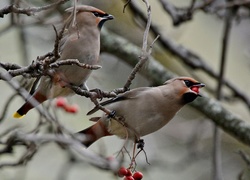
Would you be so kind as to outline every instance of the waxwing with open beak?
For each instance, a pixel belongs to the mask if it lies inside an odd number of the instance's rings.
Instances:
[[[87,140],[82,143],[87,146],[90,145],[100,138],[105,136],[114,135],[124,139],[128,138],[136,142],[143,136],[150,134],[158,130],[167,124],[184,105],[195,100],[200,95],[199,92],[200,88],[204,87],[205,85],[189,77],[177,77],[179,78],[174,78],[167,81],[162,85],[157,87],[143,87],[134,89],[117,96],[117,97],[100,104],[113,112],[115,117],[119,117],[118,120],[109,115],[108,117],[105,113],[100,117],[91,118],[92,121],[96,121],[96,123],[88,128],[81,131],[78,133],[87,135]],[[89,112],[88,115],[92,114],[99,109],[95,108]]]

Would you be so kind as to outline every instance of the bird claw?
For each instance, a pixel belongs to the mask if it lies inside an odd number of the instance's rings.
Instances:
[[[95,92],[96,93],[96,97],[101,100],[103,99],[102,91],[101,90],[96,88],[97,89],[91,89],[90,92]]]
[[[143,150],[144,149],[144,145],[145,145],[144,139],[140,139],[136,141],[137,145],[137,149],[139,149]]]

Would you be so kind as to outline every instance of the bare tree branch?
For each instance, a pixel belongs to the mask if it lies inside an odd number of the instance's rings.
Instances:
[[[207,7],[215,1],[213,0],[207,0],[197,3],[199,1],[193,0],[192,1],[190,7],[182,8],[178,8],[174,6],[174,5],[167,0],[160,0],[160,2],[165,11],[171,16],[173,23],[174,26],[177,26],[192,19],[193,15],[193,13],[197,10],[201,9],[202,10]]]
[[[110,170],[116,173],[118,169],[118,165],[121,164],[116,160],[115,159],[111,161],[103,157],[102,157],[88,149],[78,140],[74,138],[65,136],[64,135],[46,134],[41,135],[35,134],[27,134],[17,133],[16,135],[17,139],[26,142],[42,144],[52,142],[60,143],[66,145],[71,150],[81,155],[85,158],[87,162],[95,166],[105,170]]]
[[[6,8],[0,9],[0,17],[3,18],[5,14],[6,15],[10,13],[24,14],[28,16],[34,15],[35,13],[40,12],[46,10],[47,10],[54,7],[64,3],[70,0],[60,0],[56,2],[51,4],[39,7],[20,8],[16,7],[14,4],[4,7]]]
[[[220,62],[220,69],[218,83],[217,87],[216,96],[217,100],[220,101],[222,100],[222,88],[224,84],[224,75],[227,58],[227,52],[229,43],[229,39],[231,30],[232,22],[234,15],[234,13],[232,9],[228,9],[225,18],[225,20],[223,36],[221,53]],[[223,179],[222,168],[222,164],[221,159],[222,161],[221,150],[221,133],[219,128],[215,125],[214,124],[214,128],[213,145],[214,143],[213,150],[213,167],[212,165],[213,171],[213,179],[216,180],[221,180]]]
[[[47,63],[42,61],[41,60],[41,59],[36,60],[38,61],[32,61],[32,63],[28,66],[22,67],[16,64],[6,63],[4,63],[0,62],[0,67],[1,67],[8,71],[9,74],[13,77],[26,74],[26,75],[30,75],[30,77],[38,77],[44,75],[50,75],[49,71],[64,65],[72,65],[74,64],[85,69],[96,70],[102,67],[98,65],[90,65],[81,63],[76,59],[74,59],[60,60],[53,63],[49,64],[49,69],[47,69]],[[2,75],[0,74],[0,79],[4,79],[1,77]],[[45,60],[46,61],[50,61],[49,59]]]

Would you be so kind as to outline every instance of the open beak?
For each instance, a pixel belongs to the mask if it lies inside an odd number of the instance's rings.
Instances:
[[[198,96],[202,96],[199,94],[199,89],[206,86],[204,85],[206,84],[200,83],[198,83],[193,85],[189,88],[193,91],[196,92]]]
[[[198,83],[192,86],[193,87],[201,87],[199,88],[205,87],[205,84],[201,83]]]

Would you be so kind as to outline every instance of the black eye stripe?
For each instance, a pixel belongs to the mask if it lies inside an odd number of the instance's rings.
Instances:
[[[107,14],[106,14],[95,12],[91,12],[97,17],[104,17],[109,15]]]
[[[196,85],[201,83],[197,82],[193,82],[189,80],[184,80],[184,82],[187,87],[191,87]]]

